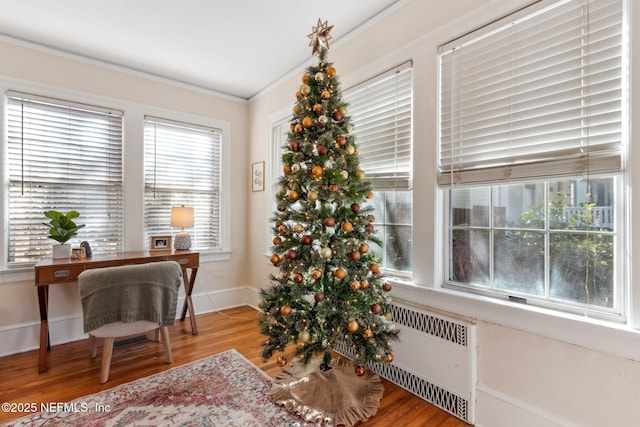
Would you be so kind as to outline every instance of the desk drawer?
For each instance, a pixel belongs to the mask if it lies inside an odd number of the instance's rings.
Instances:
[[[183,268],[195,268],[199,266],[199,253],[187,253],[183,254],[174,254],[167,256],[166,260],[171,261],[176,261]]]
[[[78,276],[85,268],[85,264],[81,264],[77,265],[53,266],[36,268],[36,284],[48,284],[68,282],[72,282],[76,281]]]

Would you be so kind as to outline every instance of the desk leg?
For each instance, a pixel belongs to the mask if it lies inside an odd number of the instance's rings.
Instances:
[[[49,286],[47,285],[37,287],[41,322],[40,335],[39,360],[38,372],[41,373],[47,371],[47,352],[50,351],[50,342],[48,326],[48,302]]]
[[[192,268],[191,275],[188,275],[186,269],[183,269],[183,279],[185,287],[185,299],[180,320],[184,321],[186,317],[187,308],[189,311],[189,316],[191,324],[193,336],[198,334],[195,313],[191,295],[193,290],[198,268]]]

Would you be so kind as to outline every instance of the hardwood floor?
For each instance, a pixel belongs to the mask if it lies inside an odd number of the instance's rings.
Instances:
[[[37,373],[38,355],[36,350],[0,358],[0,402],[25,403],[63,402],[94,393],[189,362],[234,348],[273,378],[281,369],[276,362],[276,355],[266,362],[262,360],[260,343],[266,338],[260,334],[256,323],[259,313],[253,309],[245,306],[214,313],[205,314],[197,316],[199,335],[192,335],[188,321],[178,322],[170,328],[174,363],[166,365],[161,344],[156,342],[139,343],[114,350],[109,381],[105,384],[99,384],[100,358],[89,359],[89,339],[52,347],[49,357],[49,370],[41,374]],[[378,413],[373,417],[359,425],[384,427],[395,425],[409,427],[425,426],[434,427],[464,427],[469,425],[436,407],[383,379],[385,390]],[[5,422],[23,415],[1,411],[0,422]],[[293,349],[287,356],[290,361],[293,357]]]

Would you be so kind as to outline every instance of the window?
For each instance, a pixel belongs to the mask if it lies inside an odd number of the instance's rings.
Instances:
[[[360,166],[366,173],[366,177],[372,181],[374,195],[372,202],[376,212],[374,225],[383,244],[382,248],[373,248],[375,252],[382,260],[382,266],[389,273],[409,276],[412,269],[412,195],[411,187],[412,169],[411,157],[412,149],[412,71],[411,63],[406,63],[388,72],[345,91],[344,98],[349,105],[348,113],[351,117],[360,158]]]
[[[200,250],[222,250],[221,233],[221,151],[222,131],[213,128],[152,117],[145,117],[145,232],[148,240],[150,236],[170,234],[174,231],[169,226],[171,207],[183,205],[194,208],[194,229],[188,230],[192,240],[192,248]]]
[[[621,195],[624,181],[623,154],[626,144],[626,82],[622,0],[594,0],[590,1],[543,1],[441,47],[440,52],[440,110],[439,183],[446,193],[448,232],[446,258],[447,283],[464,289],[582,313],[591,312],[615,317],[623,314],[625,293],[622,262],[625,236]]]
[[[47,238],[47,228],[42,222],[49,222],[42,213],[47,210],[69,211],[76,210],[81,214],[78,223],[87,225],[78,233],[77,240],[88,240],[94,253],[114,253],[122,250],[124,223],[123,210],[122,157],[122,112],[98,107],[13,92],[9,92],[7,109],[8,161],[8,266],[14,266],[36,262],[44,256],[50,255],[53,241]]]
[[[270,141],[270,150],[267,165],[268,169],[265,175],[271,178],[266,180],[267,188],[267,200],[269,201],[268,210],[276,213],[277,209],[276,197],[279,177],[283,174],[283,163],[282,159],[283,147],[288,145],[288,134],[290,130],[291,119],[291,111],[285,113],[279,113],[269,120],[269,126],[271,130]],[[270,253],[273,243],[273,239],[276,235],[270,215],[267,219],[266,228],[271,231],[267,234],[266,249],[266,253]]]

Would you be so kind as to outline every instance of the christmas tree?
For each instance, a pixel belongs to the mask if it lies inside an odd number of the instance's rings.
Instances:
[[[370,247],[370,243],[381,244],[375,236],[373,208],[367,201],[373,197],[371,182],[366,180],[364,171],[360,169],[357,147],[346,105],[342,100],[340,86],[333,64],[326,60],[331,27],[319,20],[310,36],[313,53],[318,55],[318,64],[307,68],[296,96],[287,144],[283,148],[283,174],[278,180],[277,210],[273,219],[274,233],[271,261],[279,270],[279,275],[271,275],[271,288],[261,291],[260,331],[269,338],[264,344],[263,357],[268,360],[275,351],[284,352],[288,345],[296,343],[296,355],[305,365],[315,356],[322,354],[324,369],[330,366],[332,352],[338,343],[352,350],[356,374],[363,375],[365,366],[372,363],[390,363],[393,359],[390,342],[398,339],[398,332],[391,320],[390,284],[384,280],[376,257]],[[282,354],[277,361],[282,366],[288,362]]]

